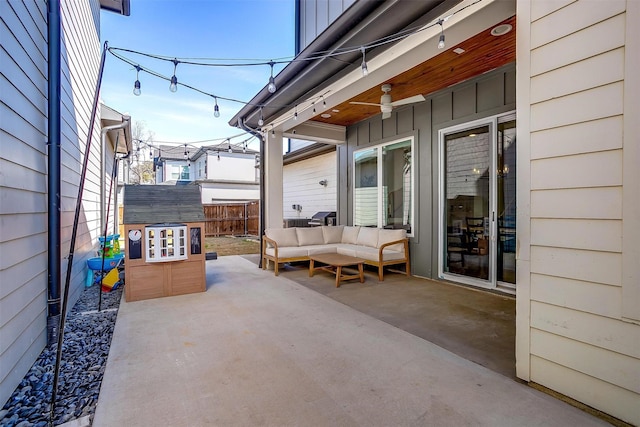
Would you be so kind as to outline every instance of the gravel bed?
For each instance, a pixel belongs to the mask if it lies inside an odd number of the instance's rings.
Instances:
[[[102,311],[97,313],[100,286],[94,285],[85,289],[66,319],[54,420],[52,424],[56,425],[87,416],[92,420],[97,403],[102,379],[105,369],[118,309],[124,286],[120,286],[108,293],[102,292]],[[42,427],[49,425],[50,405],[57,346],[56,344],[44,349],[4,406],[0,412],[0,426],[21,427],[33,426]]]

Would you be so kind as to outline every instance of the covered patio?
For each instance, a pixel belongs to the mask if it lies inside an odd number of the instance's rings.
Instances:
[[[393,325],[395,315],[384,314],[388,307],[380,306],[381,317],[389,316],[388,323],[347,305],[360,286],[360,304],[367,305],[366,295],[382,290],[390,300],[393,293],[416,292],[410,283],[403,284],[391,274],[382,288],[370,273],[364,285],[356,282],[341,286],[345,304],[328,297],[333,280],[320,274],[308,281],[302,279],[307,269],[292,269],[277,277],[256,267],[255,262],[237,255],[207,261],[207,292],[121,304],[93,426],[130,425],[469,425],[607,425],[603,421],[549,396],[410,333],[415,320],[408,305],[405,325]],[[447,294],[432,290],[431,298],[446,299],[449,306],[463,305],[462,291],[482,295],[475,291],[450,286]],[[469,337],[479,332],[468,328]],[[406,301],[419,299],[415,294]],[[433,325],[434,331],[444,326]]]

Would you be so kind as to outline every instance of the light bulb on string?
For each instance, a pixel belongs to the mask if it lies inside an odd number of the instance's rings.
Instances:
[[[445,38],[443,26],[444,21],[441,18],[438,22],[438,23],[441,27],[441,33],[439,37],[438,48],[439,49],[443,49],[445,46]]]
[[[219,162],[221,158],[220,155],[219,151],[217,151],[217,159]]]
[[[262,107],[260,107],[260,117],[258,121],[258,125],[261,126],[265,125],[264,124],[264,121]]]
[[[227,142],[228,140],[228,151],[229,153],[233,153],[233,151],[232,147],[230,143],[230,141],[228,138]]]
[[[176,92],[178,88],[177,87],[178,81],[176,76],[176,72],[177,66],[179,62],[176,58],[172,61],[174,64],[174,71],[173,75],[171,78],[170,88],[169,86],[170,91],[175,93]]]
[[[297,106],[296,104],[293,118],[295,120],[299,119],[298,118]]]
[[[269,80],[268,87],[268,91],[271,93],[275,93],[277,90],[274,77],[273,74],[273,68],[275,64],[272,60],[271,62],[267,63],[270,65],[271,70],[271,74]]]
[[[365,48],[364,46],[360,48],[360,49],[362,53],[362,61],[361,66],[362,76],[365,77],[368,75],[368,70],[365,57]]]
[[[188,158],[187,144],[184,144],[185,148],[184,155],[184,159],[187,160]]]
[[[135,66],[136,72],[136,80],[134,84],[134,88],[133,93],[135,96],[139,96],[141,93],[141,84],[139,80],[139,72],[141,69],[142,68],[138,65]]]
[[[215,101],[214,110],[214,117],[218,118],[219,116],[220,118],[220,114],[219,107],[217,101],[217,97],[214,96],[214,103]]]

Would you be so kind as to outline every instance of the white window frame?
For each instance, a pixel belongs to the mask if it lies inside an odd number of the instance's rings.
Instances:
[[[415,136],[405,136],[407,137],[398,138],[390,141],[375,145],[368,146],[354,151],[352,158],[352,183],[351,187],[352,193],[352,223],[355,225],[356,185],[356,154],[360,152],[368,151],[377,149],[377,195],[378,197],[377,228],[384,228],[383,220],[384,216],[383,189],[383,152],[385,147],[406,141],[410,141],[411,153],[412,158],[410,166],[411,180],[411,204],[410,208],[411,214],[411,232],[406,233],[408,237],[414,237],[416,230],[415,203],[415,193],[416,183],[415,164],[417,158],[415,148]]]
[[[145,247],[145,262],[168,262],[188,259],[188,242],[187,225],[183,224],[153,224],[145,227],[144,235]]]

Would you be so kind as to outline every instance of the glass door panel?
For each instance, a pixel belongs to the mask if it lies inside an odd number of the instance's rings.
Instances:
[[[377,227],[379,207],[378,202],[378,148],[360,151],[354,154],[354,221],[354,225]]]
[[[489,125],[479,127],[445,135],[444,140],[444,221],[446,228],[444,235],[444,256],[443,271],[483,280],[489,280],[491,247],[489,238],[490,228],[489,220],[490,214],[491,151],[492,138]]]
[[[510,120],[503,123],[498,123],[497,130],[497,237],[497,281],[515,285],[516,218],[516,120]]]

